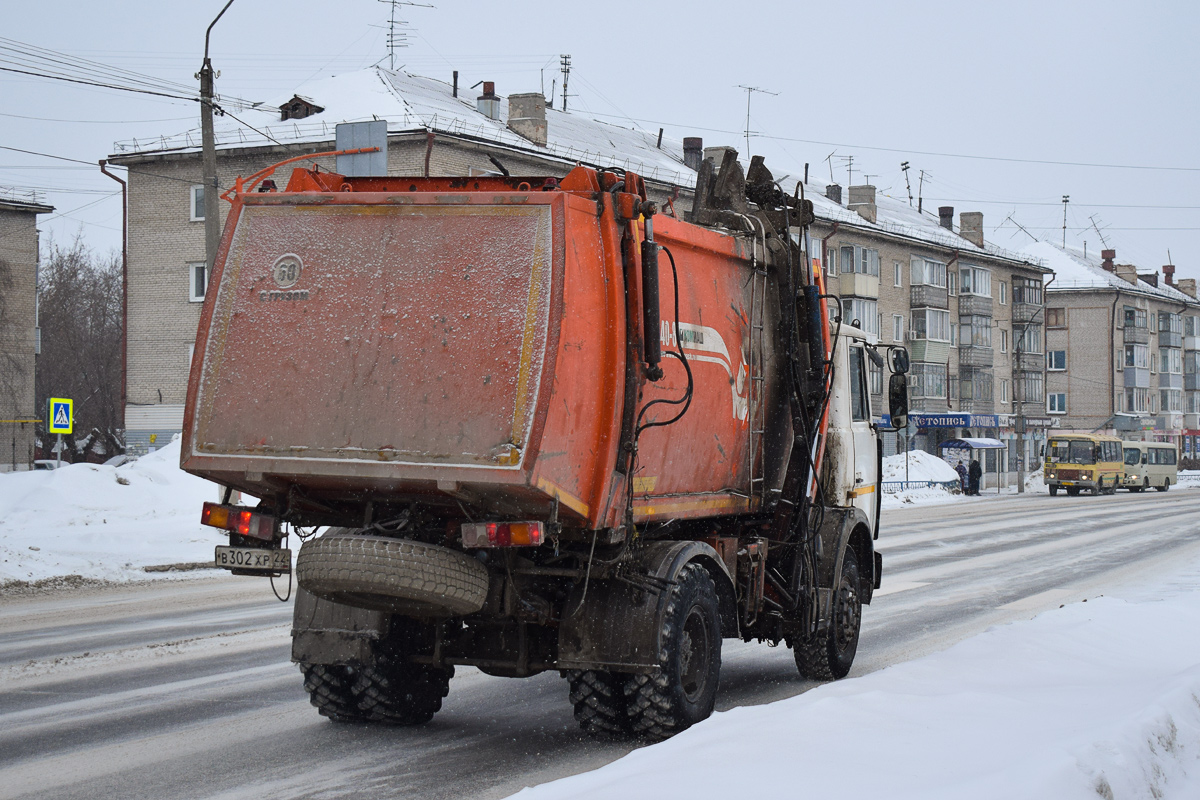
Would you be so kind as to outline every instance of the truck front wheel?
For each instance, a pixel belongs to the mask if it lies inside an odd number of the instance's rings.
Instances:
[[[809,679],[826,681],[843,678],[848,674],[856,653],[861,627],[861,608],[860,581],[856,554],[852,547],[847,547],[843,556],[841,575],[832,599],[831,619],[827,630],[806,643],[797,641],[793,646],[795,661],[802,676]]]
[[[714,708],[721,661],[721,632],[716,587],[712,578],[702,566],[693,562],[683,568],[670,592],[660,636],[661,669],[653,674],[632,675],[625,687],[631,733],[653,740],[665,739],[710,716]]]

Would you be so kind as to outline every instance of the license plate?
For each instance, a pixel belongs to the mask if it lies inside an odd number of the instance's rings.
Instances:
[[[291,564],[291,551],[287,549],[242,548],[226,546],[216,546],[214,564],[219,568],[242,570],[260,570],[265,572],[284,573],[290,572]]]

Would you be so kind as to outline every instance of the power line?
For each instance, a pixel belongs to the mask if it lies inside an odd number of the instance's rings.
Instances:
[[[4,113],[0,113],[0,117],[5,117],[29,120],[77,124],[136,124],[191,120],[196,119],[192,116],[182,117],[138,120],[84,120],[49,118],[32,116],[28,116]]]

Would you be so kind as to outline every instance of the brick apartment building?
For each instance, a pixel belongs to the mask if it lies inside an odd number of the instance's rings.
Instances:
[[[37,214],[52,213],[53,207],[28,199],[19,199],[16,195],[0,194],[0,471],[27,469],[32,466],[35,440],[34,421],[43,417],[43,411],[35,407],[35,361],[39,346],[37,323],[37,286],[39,239],[36,224]]]
[[[1133,265],[1116,263],[1116,250],[1104,250],[1097,256],[1045,243],[1030,244],[1025,251],[1043,260],[1055,270],[1055,280],[1047,288],[1047,409],[1061,430],[1111,433],[1125,438],[1174,442],[1183,457],[1200,455],[1200,313],[1195,279],[1174,280],[1174,265],[1162,266],[1162,272],[1141,270]]]

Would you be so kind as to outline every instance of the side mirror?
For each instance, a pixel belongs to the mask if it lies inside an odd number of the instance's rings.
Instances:
[[[908,393],[907,378],[903,372],[895,372],[890,376],[888,393],[889,401],[889,411],[892,427],[898,430],[907,427],[908,399]]]
[[[910,364],[908,351],[901,347],[895,347],[890,349],[889,353],[891,361],[892,372],[896,374],[906,374],[909,370]]]

